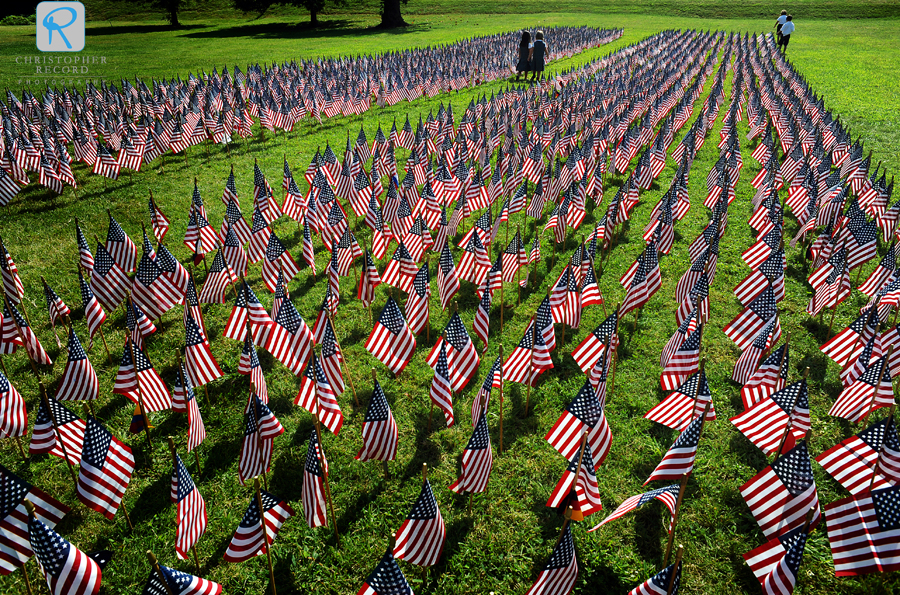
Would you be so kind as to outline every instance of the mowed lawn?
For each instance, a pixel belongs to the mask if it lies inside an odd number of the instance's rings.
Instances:
[[[508,352],[518,342],[529,318],[576,245],[573,238],[551,258],[550,234],[543,237],[538,287],[523,290],[519,307],[514,284],[506,285],[503,332],[498,305],[492,313],[491,343],[476,381],[456,397],[457,426],[444,430],[438,413],[429,432],[428,391],[433,373],[423,359],[449,317],[433,303],[430,342],[421,336],[414,360],[397,380],[362,347],[371,327],[368,313],[355,298],[355,272],[343,279],[337,331],[361,405],[358,409],[349,390],[340,399],[347,421],[339,436],[324,438],[341,540],[338,548],[329,529],[308,530],[301,517],[300,475],[313,418],[292,404],[299,382],[280,364],[261,352],[274,411],[288,431],[277,439],[269,490],[290,501],[300,516],[286,523],[273,548],[278,593],[351,593],[358,589],[415,500],[425,462],[449,531],[443,561],[427,574],[400,562],[416,593],[524,593],[546,562],[562,520],[544,504],[566,463],[542,438],[585,379],[568,353],[604,318],[601,307],[586,308],[580,330],[568,329],[554,356],[555,367],[531,393],[532,410],[525,416],[525,387],[507,384],[504,391],[504,452],[499,454],[499,400],[493,401],[489,417],[496,456],[488,493],[476,496],[470,516],[467,499],[446,489],[458,476],[460,455],[470,435],[469,406],[501,342]],[[230,148],[195,146],[184,156],[168,155],[141,172],[108,183],[76,167],[81,188],[58,197],[31,187],[0,215],[0,234],[20,268],[35,329],[57,364],[42,376],[52,392],[65,363],[47,324],[39,278],[43,275],[71,307],[79,305],[73,220],[78,216],[87,234],[105,237],[107,207],[136,241],[140,236],[148,188],[174,224],[167,239],[171,250],[184,261],[189,252],[181,245],[194,178],[217,228],[225,211],[219,197],[232,164],[245,214],[251,207],[254,159],[277,189],[285,154],[298,181],[317,148],[329,142],[341,158],[348,132],[354,139],[361,124],[370,139],[379,123],[388,130],[393,119],[415,121],[451,101],[458,120],[470,100],[503,88],[506,82],[369,112],[361,117],[305,122],[289,135],[264,133]],[[247,378],[236,374],[241,345],[220,336],[231,305],[204,307],[214,353],[227,376],[209,388],[211,405],[200,399],[209,438],[200,448],[203,471],[199,474],[184,451],[186,420],[180,413],[154,416],[152,463],[143,436],[128,437],[139,464],[124,500],[137,529],[130,533],[121,517],[110,523],[77,503],[63,460],[42,456],[22,463],[11,440],[2,444],[1,463],[73,507],[58,530],[83,550],[111,548],[117,553],[104,575],[105,593],[138,593],[149,569],[142,552],[152,548],[164,563],[190,572],[194,565],[175,561],[173,507],[168,498],[170,462],[164,436],[173,435],[209,506],[210,526],[198,545],[204,576],[222,583],[228,593],[263,593],[269,580],[264,559],[231,565],[220,560],[252,494],[236,480]],[[535,25],[578,24],[625,28],[623,39],[550,67],[568,68],[630,44],[662,29],[692,27],[754,32],[771,29],[771,20],[720,20],[650,16],[563,13],[554,15],[494,14],[410,15],[414,27],[403,33],[370,32],[373,16],[345,17],[351,29],[311,34],[270,20],[223,20],[212,26],[189,21],[187,30],[171,32],[147,21],[93,25],[85,51],[109,58],[104,78],[168,77],[235,64],[401,49]],[[763,456],[726,421],[740,410],[739,388],[728,379],[738,351],[720,330],[741,309],[731,290],[749,271],[739,256],[754,240],[746,223],[756,166],[750,155],[755,144],[742,143],[744,163],[711,297],[712,312],[703,347],[719,420],[707,427],[683,507],[676,541],[685,547],[684,593],[758,593],[759,587],[740,555],[764,541],[737,488],[766,464]],[[658,355],[674,328],[674,286],[688,265],[687,246],[706,223],[705,176],[714,163],[722,115],[691,169],[692,212],[676,228],[676,248],[662,261],[663,285],[633,326],[631,315],[622,326],[623,347],[607,412],[614,437],[612,452],[597,474],[607,512],[636,492],[677,435],[640,417],[660,399]],[[894,89],[900,30],[898,20],[806,21],[800,18],[788,53],[828,106],[892,172],[900,171],[897,98]],[[665,512],[652,504],[590,535],[580,525],[574,532],[580,567],[578,593],[624,593],[659,569],[665,545]],[[839,390],[838,368],[817,351],[828,331],[806,315],[808,265],[798,249],[788,251],[787,297],[781,305],[782,325],[792,336],[792,382],[810,365],[814,456],[856,430],[826,415]],[[400,449],[386,479],[379,464],[354,461],[374,366],[400,427]],[[807,546],[797,593],[892,593],[900,589],[897,575],[835,580],[825,529],[817,530]],[[617,281],[643,247],[641,230],[675,172],[671,162],[653,188],[643,194],[598,281],[610,306],[625,295]],[[98,417],[121,438],[127,436],[132,404],[110,392],[125,334],[121,309],[106,324],[112,359],[96,344],[90,356],[102,381]],[[28,70],[14,62],[15,56],[35,53],[31,28],[2,27],[0,83],[18,91]],[[149,343],[149,355],[170,386],[175,376],[175,350],[183,345],[180,310],[168,313]],[[311,324],[324,295],[324,281],[303,271],[290,285],[293,302]],[[12,381],[28,401],[33,422],[39,389],[23,352],[4,359]],[[822,504],[847,494],[814,464]],[[273,227],[295,256],[300,256],[296,224],[283,218]],[[625,178],[609,175],[602,204],[582,225],[585,235]],[[865,298],[857,292],[837,309],[835,329],[849,322]],[[473,286],[464,282],[458,307],[470,328],[476,302]],[[2,592],[24,593],[20,572],[0,579]],[[535,233],[523,213],[512,217],[510,235],[520,225],[528,244]],[[253,266],[249,280],[267,308],[272,301]],[[80,309],[75,309],[75,330],[87,340]],[[369,246],[370,234],[360,220],[357,236]],[[794,218],[787,216],[786,236],[797,232]],[[320,246],[316,256],[321,271],[328,254]],[[379,288],[375,314],[386,298],[387,288]],[[34,585],[38,575],[33,562],[28,568]]]

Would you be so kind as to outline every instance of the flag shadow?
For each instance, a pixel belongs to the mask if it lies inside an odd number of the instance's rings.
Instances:
[[[470,516],[459,516],[446,526],[446,531],[445,548],[438,563],[432,566],[428,576],[429,580],[426,587],[427,591],[432,592],[437,588],[441,577],[446,570],[449,563],[452,558],[459,550],[461,545],[474,525],[474,519]]]

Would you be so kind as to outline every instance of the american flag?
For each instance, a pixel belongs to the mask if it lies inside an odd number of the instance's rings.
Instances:
[[[154,200],[151,193],[148,202],[149,215],[151,222],[153,233],[158,242],[162,242],[170,227],[170,221],[163,213]]]
[[[262,524],[265,523],[265,532],[268,544],[272,544],[284,522],[295,514],[293,510],[288,503],[279,499],[274,495],[262,489],[259,493],[263,508],[262,513],[255,495],[252,499],[228,546],[223,558],[226,561],[236,563],[250,559],[264,553],[263,530]]]
[[[301,492],[301,498],[306,522],[310,528],[327,525],[326,496],[324,484],[325,476],[328,472],[328,463],[319,445],[318,436],[315,428],[313,428],[310,435],[303,473]],[[324,461],[324,471],[322,466]]]
[[[632,310],[642,307],[659,288],[661,283],[659,265],[655,242],[651,241],[635,262],[619,281],[627,289],[625,298],[618,311],[619,316],[623,316]]]
[[[768,455],[776,452],[786,431],[791,430],[784,447],[788,450],[794,442],[801,439],[811,427],[809,410],[808,388],[805,378],[799,382],[792,384],[760,401],[742,413],[730,420],[750,441]]]
[[[701,414],[688,425],[669,449],[661,461],[644,483],[644,486],[651,481],[676,479],[692,472],[705,416]]]
[[[783,300],[785,295],[784,284],[784,274],[786,262],[783,249],[772,253],[762,264],[735,287],[734,292],[735,296],[742,304],[748,305],[752,302],[771,284],[776,302]]]
[[[135,461],[130,448],[120,441],[92,417],[88,417],[86,428],[77,485],[77,494],[80,501],[87,507],[112,519],[120,505],[135,467]]]
[[[268,245],[271,230],[265,217],[258,208],[254,208],[251,220],[252,225],[250,238],[247,253],[250,261],[256,263],[263,259]]]
[[[680,386],[661,402],[646,413],[644,418],[668,427],[682,431],[694,420],[702,415],[707,403],[710,407],[706,416],[706,421],[712,421],[716,419],[715,409],[712,400],[712,394],[704,370],[702,369],[687,378]]]
[[[550,350],[541,333],[537,331],[537,326],[534,317],[526,329],[521,340],[511,353],[504,364],[504,380],[521,383],[533,386],[540,374],[554,367],[550,354]]]
[[[868,489],[881,489],[900,484],[900,444],[893,416],[872,424],[864,430],[842,441],[816,458],[817,462],[837,481],[853,495],[857,496]]]
[[[74,546],[62,537],[35,515],[28,518],[28,530],[30,543],[52,595],[93,595],[99,592],[102,572],[100,565],[91,557]]]
[[[900,485],[887,488],[869,491],[833,502],[825,508],[828,525],[828,536],[837,577],[856,576],[879,572],[890,572],[900,569],[900,501]]]
[[[615,349],[618,345],[617,327],[618,319],[618,312],[614,312],[608,317],[589,334],[585,338],[573,351],[572,355],[576,362],[584,373],[590,373],[596,363],[602,356],[611,338],[613,338],[611,351]]]
[[[661,351],[660,358],[660,364],[664,369],[672,357],[684,343],[687,338],[695,332],[699,325],[698,317],[699,313],[695,308],[688,316],[684,318]]]
[[[120,164],[112,155],[108,148],[102,143],[98,143],[96,151],[96,159],[93,165],[92,173],[97,174],[115,180],[117,179],[120,169]]]
[[[784,343],[763,360],[755,372],[747,379],[741,390],[741,397],[746,410],[766,397],[784,388],[790,363],[789,344]]]
[[[830,410],[829,415],[846,419],[854,422],[858,422],[877,408],[893,406],[895,400],[890,366],[887,365],[888,357],[884,356],[869,363],[866,369],[855,382],[842,391]]]
[[[81,459],[86,423],[59,402],[47,396],[47,401],[40,401],[37,418],[34,424],[29,450],[30,455],[48,453],[61,458],[65,458],[73,465],[78,465]]]
[[[441,337],[437,342],[427,358],[429,365],[433,367],[437,366],[438,352],[445,344],[447,348],[447,362],[453,391],[458,392],[463,389],[476,374],[480,363],[480,359],[472,341],[468,334],[464,324],[458,313],[453,313]]]
[[[378,259],[383,258],[389,245],[392,235],[389,228],[385,226],[381,209],[374,193],[370,197],[364,221],[373,230],[372,249],[374,257]],[[368,188],[368,181],[365,177],[365,175],[362,171],[357,177],[355,184],[358,190],[360,188],[360,179],[364,180],[365,184],[364,188]]]
[[[246,276],[248,257],[244,248],[233,228],[226,223],[222,224],[225,231],[221,247],[214,258],[218,257],[220,253],[233,274],[238,277]],[[216,270],[219,272],[226,267],[220,265]]]
[[[735,363],[731,379],[737,383],[743,384],[751,377],[758,366],[760,361],[765,355],[773,343],[772,338],[776,324],[776,320],[774,317],[766,324],[748,348],[744,350]]]
[[[358,287],[358,298],[364,306],[369,307],[375,299],[375,289],[383,282],[379,274],[371,253],[366,249],[364,253],[363,265]]]
[[[0,260],[0,269],[2,273],[3,284],[6,295],[12,303],[19,303],[24,295],[24,285],[18,273],[18,269],[16,265],[2,240],[0,240],[0,248],[4,252]]]
[[[396,534],[396,543],[393,550],[393,555],[397,558],[419,566],[432,566],[438,562],[442,554],[446,533],[445,525],[428,479],[423,482],[421,491],[414,505],[406,519],[400,527]]]
[[[268,403],[268,395],[267,386],[261,366],[257,355],[256,348],[253,342],[252,336],[248,333],[245,337],[238,368],[238,373],[246,375],[250,375],[251,383],[256,393],[264,403]]]
[[[398,429],[386,397],[380,384],[373,379],[374,384],[373,393],[368,405],[361,430],[363,445],[355,458],[360,461],[377,460],[395,460],[398,440]]]
[[[157,257],[156,262],[162,272],[162,276],[174,287],[177,292],[177,298],[176,302],[180,304],[184,301],[188,288],[190,275],[187,270],[171,253],[166,246],[159,244],[157,252]]]
[[[20,342],[14,340],[14,344],[18,344],[23,345],[30,358],[40,365],[52,365],[52,361],[27,321],[7,297],[4,304],[4,312],[2,318],[6,319],[13,322],[13,326],[18,334]]]
[[[226,260],[221,247],[216,253],[211,264],[199,296],[200,303],[225,303],[225,299],[226,291],[230,285],[237,283],[238,279],[232,268]]]
[[[772,343],[778,342],[781,332],[781,327],[778,321],[778,311],[772,288],[768,286],[763,292],[722,330],[731,340],[735,342],[739,350],[743,351],[750,347],[753,341],[770,321],[775,320]]]
[[[171,397],[163,381],[142,349],[133,343],[126,343],[112,392],[124,395],[134,402],[140,404],[141,398],[147,413],[170,409],[172,405]],[[132,350],[137,361],[137,366],[133,365]]]
[[[274,232],[269,237],[262,265],[262,279],[269,291],[274,293],[277,285],[279,274],[283,274],[285,281],[290,282],[299,271],[297,264]]]
[[[763,545],[748,552],[743,555],[766,595],[790,595],[794,590],[799,574],[799,567],[808,537],[808,531],[802,526],[782,534]]]
[[[897,258],[896,243],[892,242],[885,255],[864,283],[857,288],[861,292],[872,298],[888,281],[894,274],[897,268]]]
[[[822,346],[820,350],[843,368],[856,358],[873,335],[879,323],[875,315],[876,309],[867,307],[853,322]]]
[[[589,444],[585,443],[583,451],[579,450],[569,461],[567,467],[550,496],[546,504],[550,508],[558,508],[570,505],[585,517],[600,511],[602,507],[595,471],[596,467]],[[574,491],[574,499],[569,498]]]
[[[27,562],[34,552],[30,543],[28,529],[28,515],[23,501],[27,498],[35,507],[35,516],[52,529],[71,509],[17,476],[0,464],[0,519],[0,575],[8,575]]]
[[[570,460],[577,453],[581,437],[585,431],[589,432],[588,441],[594,453],[605,452],[608,448],[602,451],[594,446],[598,446],[591,435],[599,425],[604,413],[594,390],[590,382],[586,382],[544,438],[564,457]]]
[[[678,349],[674,352],[662,371],[660,378],[661,387],[665,390],[674,390],[680,385],[692,374],[698,370],[703,328],[702,324],[688,336]]]
[[[438,287],[441,304],[442,309],[446,309],[452,298],[459,290],[460,286],[452,254],[449,249],[449,245],[445,244],[441,252],[437,274],[438,280]]]
[[[483,383],[473,401],[471,409],[471,420],[473,427],[477,422],[481,416],[481,413],[489,408],[491,392],[493,388],[502,388],[502,360],[499,355],[492,365]]]
[[[144,345],[144,338],[155,333],[157,329],[136,303],[130,301],[125,304],[126,312],[126,329],[128,330],[130,338],[138,348],[143,349]]]
[[[243,342],[247,332],[248,326],[254,341],[258,345],[267,348],[266,343],[270,338],[274,323],[248,284],[244,280],[237,290],[235,302],[229,318],[223,331],[223,336]],[[288,300],[283,304],[290,304]]]
[[[82,231],[76,218],[76,240],[79,250],[79,262],[80,266],[89,272],[93,270],[94,262],[94,258],[92,254],[87,240]]]
[[[473,331],[478,338],[483,342],[485,351],[488,345],[490,326],[490,316],[492,297],[492,292],[490,289],[492,278],[495,274],[491,272],[486,280],[485,285],[480,289],[481,295],[476,311],[473,322]]]
[[[321,342],[322,348],[321,354],[322,368],[328,381],[334,392],[338,395],[342,394],[346,388],[341,370],[341,365],[344,360],[343,354],[337,341],[334,329],[329,318],[325,318]]]
[[[318,417],[322,424],[336,435],[340,432],[344,419],[334,391],[316,355],[312,354],[308,359],[305,371],[301,377],[301,386],[293,403],[306,409]]]
[[[134,243],[127,235],[116,220],[109,214],[109,226],[105,248],[116,263],[126,272],[134,272],[137,261],[137,248]]]
[[[815,527],[821,518],[817,493],[806,442],[802,440],[793,448],[764,469],[740,488],[741,493],[765,536],[771,539],[786,531],[803,525],[804,519],[810,508],[815,507],[815,513],[810,526]]]
[[[439,347],[438,356],[434,366],[434,375],[430,391],[430,397],[433,405],[437,405],[445,415],[445,420],[448,427],[452,426],[454,422],[452,395],[453,392],[451,383],[446,350],[446,344],[441,343]]]
[[[578,575],[578,565],[571,530],[571,526],[568,522],[564,528],[559,542],[555,547],[547,564],[538,576],[537,580],[525,595],[567,595],[572,591]]]
[[[176,453],[174,467],[172,473],[172,498],[177,507],[176,518],[176,551],[178,558],[183,560],[188,559],[189,553],[206,530],[207,520],[206,503],[193,481],[186,467],[180,457]]]
[[[206,579],[176,570],[158,563],[151,571],[141,595],[219,595],[222,591],[221,585]],[[163,584],[160,574],[164,576],[165,584]]]
[[[304,364],[312,353],[313,343],[313,335],[306,322],[302,319],[291,301],[285,300],[280,309],[266,341],[261,344],[277,359],[287,367],[297,376],[301,374]],[[255,334],[254,340],[260,343]],[[263,314],[268,318],[263,309]]]
[[[93,400],[99,397],[99,383],[96,373],[87,356],[74,330],[70,330],[67,347],[68,359],[54,398],[61,401],[72,400]]]
[[[655,500],[662,502],[668,509],[672,517],[674,517],[674,511],[680,489],[679,484],[675,484],[629,497],[621,504],[607,517],[597,525],[588,531],[594,532],[607,523],[623,516],[629,512]]]
[[[448,489],[457,493],[479,493],[486,490],[493,462],[486,412],[483,412],[463,453],[462,460],[462,469],[460,477]]]
[[[210,347],[199,325],[187,311],[185,317],[185,342],[186,346],[184,363],[192,386],[203,386],[223,376],[222,372],[211,352]]]
[[[394,558],[391,548],[388,548],[382,559],[365,581],[356,595],[414,595],[411,588]]]
[[[57,322],[65,322],[65,318],[71,314],[69,307],[63,301],[55,291],[44,281],[44,292],[51,326],[55,326]]]
[[[27,432],[28,426],[26,404],[21,395],[0,370],[0,438],[24,436]]]
[[[365,345],[367,350],[396,374],[400,373],[408,364],[415,349],[416,342],[415,337],[408,327],[399,307],[393,298],[389,297]]]
[[[417,335],[429,324],[430,316],[430,298],[431,294],[430,279],[430,274],[427,262],[420,267],[414,278],[409,293],[405,309],[406,316],[411,332]]]
[[[165,276],[157,263],[147,252],[142,255],[132,287],[132,300],[144,310],[150,318],[156,320],[181,301],[183,297],[176,286]]]
[[[669,565],[646,581],[629,592],[628,595],[678,595],[680,592],[680,586],[682,567],[682,563],[678,562],[675,564]]]
[[[239,478],[242,484],[246,484],[247,480],[267,472],[270,467],[273,449],[273,441],[275,437],[284,433],[284,428],[272,412],[259,398],[256,394],[251,392],[245,417],[239,464]]]
[[[463,254],[460,260],[458,278],[469,281],[477,286],[482,284],[491,267],[491,262],[488,254],[477,234],[473,234],[471,238],[465,247]]]

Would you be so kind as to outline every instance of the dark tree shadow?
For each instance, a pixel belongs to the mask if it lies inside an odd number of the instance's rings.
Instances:
[[[314,28],[310,27],[308,22],[296,24],[278,23],[255,23],[217,29],[185,33],[181,37],[199,39],[243,37],[261,39],[314,39],[328,37],[356,37],[387,33],[395,35],[400,35],[425,31],[431,28],[427,25],[416,25],[403,28],[385,30],[372,27],[363,27],[355,26],[353,21],[342,19],[320,21],[318,26]]]

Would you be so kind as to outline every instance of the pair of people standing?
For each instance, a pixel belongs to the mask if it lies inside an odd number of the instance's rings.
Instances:
[[[776,22],[777,46],[786,51],[791,34],[795,29],[792,15],[788,15],[786,11],[783,10],[778,18]]]
[[[524,71],[526,80],[528,80],[528,71],[532,72],[532,81],[536,80],[539,72],[542,79],[543,75],[546,50],[546,45],[543,39],[543,31],[537,31],[535,35],[535,39],[532,43],[531,34],[527,31],[523,31],[519,47],[519,60],[516,68],[517,72],[516,81]]]

